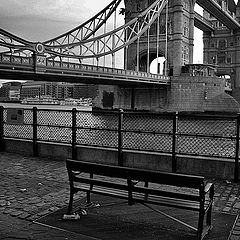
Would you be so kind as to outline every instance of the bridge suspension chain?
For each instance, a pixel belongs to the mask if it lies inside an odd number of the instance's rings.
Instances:
[[[56,46],[77,43],[81,41],[85,40],[94,35],[107,21],[114,12],[116,12],[117,7],[118,7],[122,0],[114,0],[102,10],[94,16],[79,26],[75,28],[70,31],[52,39],[43,42],[44,45],[51,46]]]
[[[41,44],[45,51],[45,46],[51,47],[52,46],[56,46],[66,44],[77,43],[90,37],[95,35],[100,28],[104,25],[105,26],[108,20],[111,16],[116,10],[119,5],[123,0],[114,0],[109,4],[102,10],[94,16],[82,24],[75,28],[61,35],[49,40],[45,41]],[[37,42],[32,42],[25,40],[2,29],[0,29],[0,53],[5,54],[17,55],[24,56],[29,56],[36,51]]]
[[[55,58],[55,57],[71,59],[77,59],[81,61],[84,59],[96,59],[98,64],[100,58],[109,55],[114,56],[116,52],[128,48],[129,45],[140,38],[144,33],[148,31],[150,27],[159,16],[166,4],[168,0],[157,0],[136,17],[127,23],[119,27],[114,24],[114,30],[108,31],[105,24],[107,20],[114,12],[116,17],[116,10],[122,0],[114,0],[106,7],[96,15],[78,27],[60,36],[42,43],[28,41],[0,29],[0,52],[3,54],[25,56],[31,56],[32,53],[42,53],[49,58]],[[104,28],[104,33],[97,36],[97,31],[102,27]],[[115,58],[113,62],[115,65]]]
[[[151,25],[152,25],[164,8],[168,0],[159,0],[156,1],[140,14],[136,17],[127,23],[111,31],[101,35],[74,43],[68,44],[64,44],[50,47],[46,45],[46,52],[52,55],[69,58],[69,57],[81,59],[94,58],[98,59],[102,57],[110,54],[112,55],[116,52],[128,46],[135,41],[148,30]]]
[[[23,53],[20,55],[27,55],[31,52],[34,51],[34,47],[36,44],[34,43],[21,38],[8,32],[3,29],[0,28],[0,53],[13,55],[16,53]]]

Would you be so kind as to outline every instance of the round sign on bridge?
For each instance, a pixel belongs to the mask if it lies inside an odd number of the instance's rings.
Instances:
[[[37,43],[35,49],[36,47],[36,51],[39,53],[43,53],[45,49],[43,44],[41,43]]]

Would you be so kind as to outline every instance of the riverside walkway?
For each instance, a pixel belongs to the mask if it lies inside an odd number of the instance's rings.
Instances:
[[[1,165],[0,172],[1,179],[0,184],[0,240],[19,239],[34,239],[38,240],[47,239],[57,240],[66,239],[72,240],[76,239],[85,240],[96,239],[84,235],[78,236],[66,231],[59,231],[58,229],[50,228],[36,224],[33,221],[47,214],[57,210],[68,204],[69,193],[68,178],[64,161],[56,161],[44,158],[37,158],[10,153],[0,152],[0,161]],[[239,215],[240,211],[240,185],[229,180],[221,180],[211,179],[215,184],[214,211],[227,213],[231,213]],[[240,239],[240,221],[239,217],[233,225],[232,229],[229,233],[229,240],[233,240]]]

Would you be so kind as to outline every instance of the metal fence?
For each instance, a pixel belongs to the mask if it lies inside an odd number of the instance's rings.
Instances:
[[[39,141],[71,144],[72,148],[72,157],[76,158],[76,147],[79,145],[93,146],[118,149],[118,164],[122,166],[122,154],[123,150],[147,151],[150,152],[167,153],[172,155],[172,171],[176,173],[176,157],[180,155],[187,155],[231,159],[235,161],[235,171],[234,179],[238,181],[239,149],[239,137],[240,115],[228,116],[185,114],[181,114],[173,113],[169,114],[149,113],[114,111],[103,111],[99,112],[89,111],[78,111],[74,108],[71,110],[58,110],[38,109],[34,107],[31,109],[23,109],[23,114],[20,123],[17,119],[16,112],[11,113],[10,108],[6,108],[0,107],[0,140],[1,146],[4,146],[4,139],[9,138],[31,140],[33,143],[33,151],[35,156],[38,156],[37,145]]]

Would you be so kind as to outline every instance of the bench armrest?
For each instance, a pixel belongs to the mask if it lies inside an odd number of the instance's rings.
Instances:
[[[204,190],[205,194],[209,192],[210,199],[213,199],[214,193],[214,184],[212,183],[207,183]]]
[[[205,194],[208,192],[209,192],[210,189],[213,184],[211,183],[207,183],[204,190]]]

